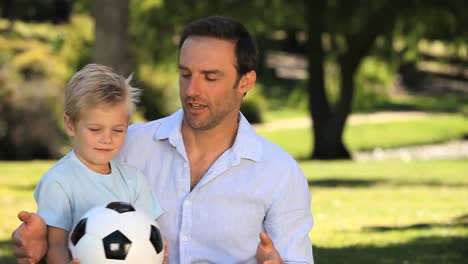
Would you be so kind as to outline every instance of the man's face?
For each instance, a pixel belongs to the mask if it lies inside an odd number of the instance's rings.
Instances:
[[[231,122],[237,122],[238,114],[243,95],[252,86],[243,88],[241,84],[245,76],[238,79],[238,74],[236,69],[235,46],[232,42],[211,37],[189,36],[184,42],[180,50],[179,65],[179,79],[180,97],[184,113],[184,122],[193,129],[200,130],[212,129],[220,124],[232,124]]]

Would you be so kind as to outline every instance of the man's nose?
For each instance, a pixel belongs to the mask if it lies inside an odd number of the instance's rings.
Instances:
[[[188,82],[187,84],[186,91],[187,95],[189,96],[198,95],[200,92],[201,87],[202,89],[202,82],[200,77],[196,76],[192,76]]]

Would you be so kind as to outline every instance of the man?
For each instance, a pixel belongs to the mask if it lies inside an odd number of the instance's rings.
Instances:
[[[255,65],[257,53],[253,39],[243,25],[231,19],[222,17],[209,17],[191,23],[183,31],[179,46],[179,84],[182,109],[168,117],[143,124],[133,125],[129,130],[119,158],[141,169],[158,195],[164,212],[158,220],[164,236],[168,241],[169,263],[281,263],[282,259],[287,262],[313,263],[312,249],[308,234],[313,224],[310,208],[310,194],[307,181],[298,165],[289,154],[257,134],[239,111],[244,96],[254,86],[256,79]],[[45,249],[40,237],[33,239],[41,231],[40,224],[22,226],[13,234],[13,240],[16,244],[15,252],[18,257],[34,254],[41,256],[41,252],[33,252],[31,244]],[[36,223],[41,220],[35,215],[25,215],[33,218]]]

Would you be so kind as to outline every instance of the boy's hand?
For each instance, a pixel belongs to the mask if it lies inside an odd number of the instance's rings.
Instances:
[[[22,264],[23,263],[31,264],[38,263],[46,253],[48,248],[47,241],[47,226],[41,217],[38,214],[21,211],[18,215],[19,220],[23,222],[12,234],[13,251],[17,259],[18,263]]]
[[[273,242],[271,239],[265,232],[261,232],[260,235],[260,241],[258,245],[256,255],[258,263],[269,264],[282,264],[284,263],[279,253],[274,246]]]

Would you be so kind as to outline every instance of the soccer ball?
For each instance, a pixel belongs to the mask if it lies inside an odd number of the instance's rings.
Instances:
[[[70,235],[69,243],[69,247],[72,257],[80,259],[80,264],[137,264],[148,263],[157,264],[162,263],[164,255],[164,250],[162,237],[157,224],[147,215],[135,210],[133,206],[129,204],[121,202],[113,202],[104,207],[96,207],[88,211],[80,220],[73,229]]]

